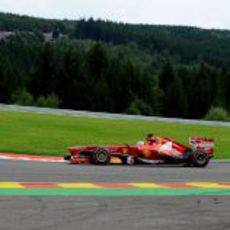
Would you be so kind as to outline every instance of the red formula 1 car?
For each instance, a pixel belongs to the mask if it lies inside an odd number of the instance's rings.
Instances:
[[[135,146],[127,144],[127,145],[98,146],[91,145],[89,146],[80,146],[70,147],[69,150],[70,154],[66,155],[64,159],[71,162],[73,164],[99,164],[106,165],[111,163],[111,158],[119,158],[120,162],[124,164],[154,164],[180,164],[186,166],[205,167],[213,156],[214,148],[214,140],[210,138],[206,138],[194,137],[189,139],[190,146],[185,145],[178,142],[172,139],[165,137],[151,137],[151,139],[145,142],[139,141]]]

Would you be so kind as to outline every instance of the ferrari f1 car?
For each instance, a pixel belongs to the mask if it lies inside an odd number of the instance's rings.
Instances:
[[[69,150],[70,154],[65,155],[64,159],[68,161],[73,164],[98,164],[105,165],[110,164],[112,158],[119,158],[119,161],[123,164],[131,164],[129,165],[138,164],[177,164],[187,166],[201,167],[205,167],[213,156],[214,152],[214,140],[210,138],[193,137],[189,139],[190,145],[185,145],[178,142],[172,139],[165,137],[153,137],[145,142],[139,142],[135,145],[123,144],[125,145],[99,146],[92,145],[88,146],[80,146],[70,147]]]

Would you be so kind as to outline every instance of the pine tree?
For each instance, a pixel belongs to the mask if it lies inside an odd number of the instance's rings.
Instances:
[[[187,115],[187,103],[186,98],[181,80],[175,73],[174,76],[174,77],[170,85],[169,85],[165,95],[165,115],[171,117],[186,117]]]
[[[196,118],[200,118],[204,117],[212,105],[214,101],[214,90],[212,82],[212,76],[210,67],[206,64],[202,62],[199,66],[197,73],[195,77],[194,91],[193,96],[193,116]]]
[[[164,115],[172,117],[186,117],[187,113],[187,105],[186,96],[183,90],[182,80],[178,77],[170,60],[167,60],[160,74],[159,79],[159,84],[164,93],[164,106],[163,111]]]
[[[31,87],[32,94],[36,97],[41,96],[39,95],[47,96],[53,93],[55,89],[55,76],[54,74],[55,64],[53,61],[54,58],[53,49],[52,45],[49,43],[45,43],[42,49],[39,66],[38,66],[32,82],[31,83]]]
[[[227,77],[225,77],[226,91],[225,98],[226,108],[229,112],[230,110],[230,70],[228,70],[225,76]]]

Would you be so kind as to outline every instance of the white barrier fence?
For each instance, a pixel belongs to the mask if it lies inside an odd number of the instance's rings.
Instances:
[[[164,122],[175,123],[192,124],[196,125],[215,126],[219,126],[230,127],[230,122],[210,121],[198,120],[186,119],[172,118],[168,118],[153,116],[130,115],[122,114],[118,114],[102,112],[79,111],[74,110],[60,109],[42,108],[38,107],[26,106],[14,105],[0,104],[0,110],[6,110],[17,111],[26,112],[39,113],[50,114],[61,115],[87,117],[100,118],[113,119],[117,119],[138,120],[155,121]]]

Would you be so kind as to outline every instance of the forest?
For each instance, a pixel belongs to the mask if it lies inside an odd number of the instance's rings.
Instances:
[[[140,114],[155,116],[190,118],[198,119],[203,118],[212,118],[211,114],[215,115],[214,119],[226,120],[230,109],[230,70],[229,66],[230,48],[230,31],[224,30],[209,30],[192,27],[149,25],[138,25],[119,23],[92,18],[73,21],[67,20],[51,20],[11,14],[0,13],[0,35],[4,32],[13,32],[8,36],[0,36],[0,103],[8,103],[26,105],[66,108],[78,110],[103,111],[115,113]],[[53,37],[47,41],[45,33],[51,33]]]

